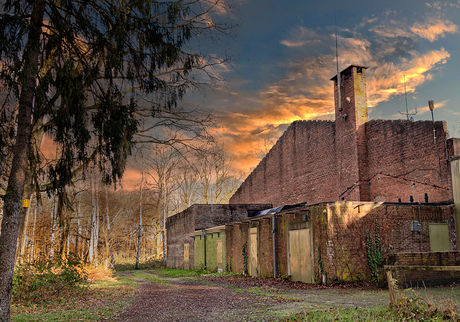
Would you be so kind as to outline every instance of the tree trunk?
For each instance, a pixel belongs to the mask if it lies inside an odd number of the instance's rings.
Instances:
[[[22,238],[20,234],[18,240],[19,242],[20,240],[20,245],[18,245],[19,252],[19,256],[24,256],[25,255],[25,251],[29,237],[26,233],[30,215],[30,207],[32,203],[30,203],[28,208],[22,208],[21,213],[22,215],[23,210],[26,209],[25,214],[25,218],[23,228],[23,233]],[[18,256],[16,256],[16,261],[18,257]],[[19,226],[19,230],[20,232],[20,228]]]
[[[35,233],[37,216],[38,205],[38,201],[34,210],[34,218],[32,234],[32,248],[30,252],[31,256],[29,256],[29,261],[35,259],[36,245]]]
[[[54,251],[55,251],[56,230],[56,214],[57,210],[56,197],[53,194],[52,201],[50,201],[51,206],[50,207],[50,242],[49,257],[54,260],[55,255]]]
[[[32,130],[32,135],[30,140],[31,144],[30,149],[34,149],[34,152],[37,156],[39,151],[44,134],[43,123],[43,117],[39,117],[39,119],[33,123],[35,124]],[[22,251],[18,255],[23,255],[23,246],[24,238],[23,238],[26,225],[25,219],[28,213],[28,208],[22,208],[21,211],[19,223],[18,238],[18,249]],[[27,168],[25,183],[24,186],[23,199],[31,199],[33,192],[33,170],[28,167]],[[16,259],[17,261],[17,255]]]
[[[79,194],[78,198],[77,213],[77,225],[76,229],[77,233],[75,237],[75,255],[79,258],[80,258],[79,253],[79,237],[81,234],[81,227],[80,223],[81,213],[81,198]]]
[[[24,56],[24,81],[19,100],[19,106],[17,134],[14,150],[12,166],[8,181],[7,191],[4,200],[4,207],[0,238],[0,320],[4,322],[10,322],[10,307],[13,273],[18,235],[19,221],[22,203],[22,198],[28,163],[28,157],[32,128],[31,122],[37,74],[42,22],[46,4],[44,0],[38,0],[33,3],[33,9],[30,20],[28,40],[26,50]]]
[[[89,262],[93,264],[97,257],[98,236],[99,222],[98,224],[99,217],[98,202],[98,198],[97,187],[95,181],[95,174],[93,174],[91,179],[92,201],[92,212],[90,228],[91,230],[91,237],[89,249]]]
[[[27,208],[22,207],[20,213],[20,217],[18,231],[18,244],[17,248],[20,252],[17,252],[16,260],[17,260],[19,256],[23,255],[24,247],[23,242],[24,244],[24,233],[27,224],[26,221],[27,214],[29,213],[28,208]],[[28,199],[30,200],[32,193],[32,189],[31,185],[32,179],[31,171],[28,169],[26,172],[25,184],[24,185],[24,190],[22,198],[24,199]]]
[[[68,241],[70,230],[70,224],[69,215],[67,209],[67,192],[65,186],[60,189],[58,201],[58,213],[57,213],[59,220],[59,228],[62,232],[61,235],[59,249],[59,254],[63,259],[66,252],[66,245]]]
[[[109,205],[109,200],[108,196],[107,185],[105,185],[106,208],[106,225],[105,236],[106,256],[106,267],[108,268],[112,267],[113,268],[112,258],[112,254],[109,237],[110,237],[110,226]]]
[[[142,172],[140,190],[140,197],[139,218],[138,239],[137,255],[136,258],[136,269],[139,269],[140,255],[141,248],[142,230],[142,213],[143,199],[142,201],[143,194],[143,190],[144,172],[143,157],[142,159],[142,163],[141,168],[142,166]]]

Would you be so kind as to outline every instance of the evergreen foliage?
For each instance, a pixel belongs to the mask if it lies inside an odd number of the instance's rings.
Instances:
[[[126,158],[131,152],[136,134],[139,134],[139,125],[149,123],[145,118],[153,118],[155,125],[181,130],[192,136],[206,135],[204,125],[208,120],[186,112],[177,105],[188,89],[195,88],[206,82],[195,79],[194,69],[209,72],[210,59],[190,50],[191,41],[225,31],[225,27],[214,22],[209,16],[220,1],[172,1],[168,2],[150,1],[80,1],[57,0],[47,1],[39,41],[40,55],[37,70],[37,87],[35,91],[33,113],[34,124],[51,136],[57,147],[58,154],[57,161],[49,165],[47,172],[50,183],[47,187],[50,191],[62,191],[62,187],[71,181],[76,168],[87,165],[91,161],[96,162],[103,173],[105,182],[116,182],[122,176]],[[28,19],[34,3],[8,0],[5,4],[0,19],[0,54],[4,64],[0,74],[5,90],[18,97],[23,89],[25,65],[26,38],[29,33]],[[172,143],[171,137],[161,136],[157,133],[151,134],[146,140],[163,143]],[[13,118],[4,105],[0,115],[5,120]],[[1,135],[0,149],[8,144],[8,137]],[[140,105],[139,100],[149,101]]]

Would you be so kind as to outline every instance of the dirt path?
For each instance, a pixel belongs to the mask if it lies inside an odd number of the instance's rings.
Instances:
[[[131,271],[121,274],[137,281],[140,285],[132,305],[124,312],[111,321],[271,321],[288,316],[306,310],[325,309],[333,307],[341,307],[346,308],[380,306],[388,303],[388,295],[386,291],[378,290],[348,289],[332,288],[320,289],[292,283],[292,287],[271,282],[268,284],[260,279],[255,280],[210,278],[198,279],[184,279],[160,278],[150,272],[145,271],[135,277]],[[155,282],[150,281],[155,278]]]

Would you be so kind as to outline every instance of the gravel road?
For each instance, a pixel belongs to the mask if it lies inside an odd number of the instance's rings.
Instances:
[[[296,283],[281,283],[271,279],[258,279],[231,277],[223,278],[176,279],[161,277],[163,282],[150,282],[146,279],[134,277],[131,272],[124,272],[124,276],[135,279],[139,284],[136,296],[131,306],[125,311],[110,321],[275,321],[293,314],[304,311],[340,307],[346,308],[379,306],[388,304],[388,291],[365,288],[321,287]],[[143,272],[155,276],[151,272]]]

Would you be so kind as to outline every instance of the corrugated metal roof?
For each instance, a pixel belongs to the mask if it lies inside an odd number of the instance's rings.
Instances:
[[[254,214],[255,215],[250,216],[251,218],[258,217],[271,214],[275,214],[285,210],[287,210],[295,208],[302,207],[306,205],[306,203],[300,203],[302,204],[289,205],[285,205],[259,211]]]

